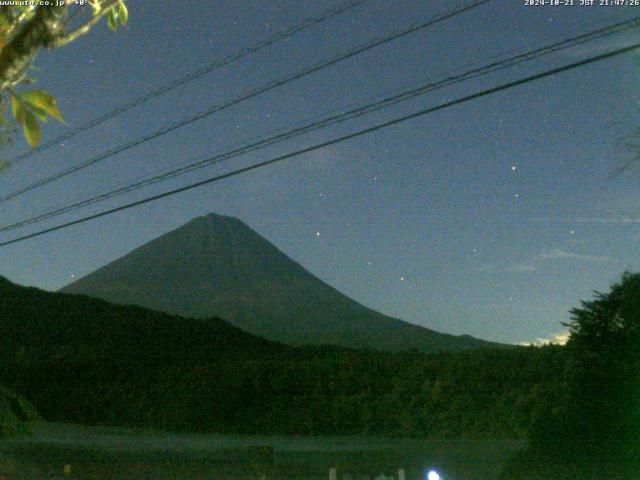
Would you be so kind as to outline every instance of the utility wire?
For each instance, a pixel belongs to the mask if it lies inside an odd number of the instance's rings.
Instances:
[[[300,135],[371,113],[429,92],[494,72],[590,41],[625,31],[640,25],[640,16],[535,49],[467,71],[457,75],[451,75],[438,81],[425,84],[359,107],[283,132],[211,157],[193,161],[184,165],[100,194],[86,199],[61,206],[20,221],[0,227],[0,232],[9,231],[46,220],[150,185],[246,154]]]
[[[640,48],[640,42],[635,44],[576,62],[548,70],[491,88],[406,115],[401,116],[349,134],[342,136],[261,162],[168,191],[117,207],[61,224],[0,243],[0,247],[12,244],[59,230],[151,202],[196,188],[268,166],[298,156],[402,123],[438,111],[519,86],[544,78],[631,52]]]
[[[234,98],[223,103],[214,105],[196,114],[182,120],[104,152],[81,163],[44,178],[22,188],[0,197],[0,204],[11,199],[81,170],[106,159],[152,140],[207,117],[215,113],[267,92],[296,80],[390,42],[460,14],[487,3],[492,0],[477,0],[471,3],[451,10],[445,13],[433,16],[428,20],[413,24],[407,28],[377,39],[338,55],[329,60],[317,64],[253,90],[247,94]]]
[[[315,16],[304,19],[301,23],[280,31],[265,39],[251,46],[242,49],[232,54],[184,75],[174,80],[144,94],[71,130],[66,132],[47,142],[16,156],[7,162],[7,166],[11,166],[19,161],[35,155],[61,143],[81,133],[97,126],[119,115],[192,81],[259,51],[285,39],[363,4],[371,0],[353,0],[327,10]]]

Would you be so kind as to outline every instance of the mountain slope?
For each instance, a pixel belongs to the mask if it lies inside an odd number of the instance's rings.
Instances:
[[[238,219],[212,214],[194,220],[138,248],[119,259],[62,289],[65,293],[81,293],[121,304],[134,304],[157,310],[190,317],[221,317],[244,330],[265,338],[292,344],[326,344],[393,351],[414,348],[423,351],[457,350],[496,345],[467,336],[454,336],[440,333],[380,314],[356,302],[315,277]]]
[[[535,348],[485,349],[440,355],[415,352],[392,353],[324,347],[295,348],[261,339],[217,319],[187,319],[132,306],[114,305],[88,296],[54,293],[18,286],[0,277],[0,383],[25,397],[46,420],[96,425],[142,426],[174,431],[263,434],[356,435],[509,438],[524,436],[536,413],[559,403],[563,379],[554,373],[564,370],[564,356],[559,347]],[[24,409],[17,409],[14,400],[0,386],[0,424],[3,416],[3,397],[11,402],[7,406],[21,418],[29,418]]]
[[[133,358],[138,360],[158,363],[166,361],[188,363],[236,354],[279,352],[289,350],[286,346],[265,340],[245,332],[218,318],[197,319],[183,318],[134,306],[114,305],[102,300],[81,295],[72,295],[48,292],[35,288],[19,286],[0,276],[0,359],[8,352],[18,352],[21,359],[59,357],[60,361],[99,361],[106,358],[115,359],[121,357],[126,362]]]
[[[273,356],[289,356],[292,348],[251,335],[219,319],[187,319],[134,306],[115,305],[88,296],[54,293],[20,286],[0,277],[0,382],[25,396],[47,420],[94,424],[101,423],[148,425],[172,429],[195,429],[200,417],[209,420],[202,428],[225,429],[224,422],[233,420],[234,406],[226,403],[239,367],[243,362],[258,359],[266,361]],[[216,419],[206,411],[216,407]]]

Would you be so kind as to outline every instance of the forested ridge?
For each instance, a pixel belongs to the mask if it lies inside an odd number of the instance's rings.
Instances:
[[[418,352],[384,353],[326,346],[297,348],[263,340],[217,319],[200,320],[177,317],[132,306],[118,306],[84,296],[53,293],[18,286],[4,280],[0,284],[0,308],[1,344],[0,382],[21,393],[34,404],[45,419],[77,423],[152,427],[168,430],[237,433],[401,435],[423,437],[525,437],[535,419],[554,404],[563,393],[562,371],[565,367],[563,351],[560,347],[496,349],[452,353],[424,354]]]

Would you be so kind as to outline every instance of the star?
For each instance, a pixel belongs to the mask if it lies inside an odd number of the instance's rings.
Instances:
[[[519,194],[516,193],[514,196],[514,198],[519,198]]]
[[[403,277],[402,275],[400,278],[400,281],[404,281],[405,279],[404,275]]]
[[[316,233],[317,238],[318,237],[322,236],[321,235],[321,234],[318,230]]]
[[[514,171],[518,168],[517,167],[516,165],[512,165],[511,168],[512,171]]]
[[[573,235],[575,234],[575,231],[574,230],[570,230],[570,234]]]

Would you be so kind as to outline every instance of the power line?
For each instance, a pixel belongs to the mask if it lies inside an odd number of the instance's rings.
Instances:
[[[312,66],[278,80],[257,88],[248,93],[218,105],[214,105],[199,113],[121,145],[108,150],[79,164],[54,174],[0,197],[0,204],[11,199],[81,170],[106,159],[152,140],[207,117],[213,114],[291,82],[358,55],[440,22],[458,15],[489,2],[490,0],[477,0],[469,4],[454,9],[445,13],[432,16],[429,20],[414,24],[404,29],[354,48],[345,53],[341,53],[331,59]]]
[[[5,246],[36,237],[105,216],[132,208],[196,188],[268,166],[298,156],[402,123],[438,111],[506,90],[583,66],[625,54],[640,48],[640,42],[632,45],[549,70],[491,88],[425,109],[389,120],[353,133],[345,135],[246,167],[241,168],[162,193],[65,223],[0,243],[0,247]]]
[[[485,75],[571,47],[628,30],[637,27],[640,23],[640,16],[535,49],[530,49],[517,55],[501,60],[455,75],[451,75],[443,79],[413,88],[351,110],[330,116],[303,126],[293,128],[280,133],[208,158],[190,162],[183,166],[169,170],[83,200],[52,209],[26,219],[0,227],[0,232],[12,230],[64,214],[159,182],[243,155],[297,136],[383,109],[395,104],[435,90]]]
[[[35,155],[81,133],[97,126],[121,114],[194,80],[248,56],[303,31],[365,3],[371,0],[353,0],[327,10],[318,15],[304,19],[301,23],[278,32],[254,45],[242,49],[228,56],[186,74],[122,105],[75,128],[62,134],[51,140],[23,153],[18,155],[7,162],[8,167],[19,161]]]

